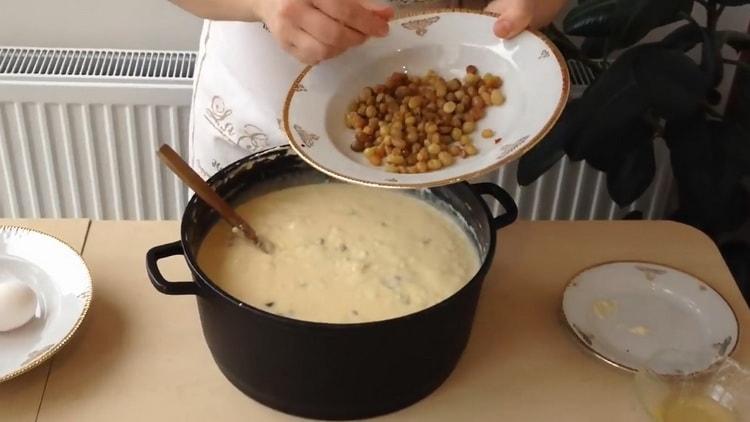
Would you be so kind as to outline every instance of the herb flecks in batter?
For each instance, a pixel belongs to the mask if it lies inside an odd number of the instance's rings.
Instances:
[[[270,308],[274,306],[275,302],[271,301],[270,302],[266,302],[265,305],[265,306]]]
[[[356,310],[352,310],[352,314],[356,316],[360,315],[358,314],[360,313]]]
[[[401,277],[398,275],[396,275],[392,278],[388,278],[381,280],[381,284],[390,290],[395,291],[400,289]]]
[[[308,321],[339,323],[356,323],[382,320],[410,314],[435,304],[454,294],[474,275],[481,262],[470,238],[452,216],[418,196],[339,183],[296,186],[255,197],[237,207],[237,211],[251,221],[258,231],[273,239],[279,248],[272,256],[260,253],[252,244],[237,237],[232,248],[225,247],[231,232],[227,224],[217,224],[204,239],[198,258],[201,269],[232,296],[264,311]],[[357,215],[347,215],[354,209]],[[428,237],[432,242],[422,244]]]

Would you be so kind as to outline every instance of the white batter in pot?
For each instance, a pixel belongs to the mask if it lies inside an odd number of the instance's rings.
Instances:
[[[299,186],[275,191],[252,199],[240,205],[237,210],[261,235],[275,244],[274,254],[266,255],[249,242],[233,234],[228,224],[220,222],[210,230],[198,253],[198,265],[211,280],[234,297],[246,303],[273,313],[307,321],[346,323],[384,320],[413,313],[438,303],[461,289],[476,273],[480,265],[478,253],[469,237],[450,216],[420,199],[398,192],[339,183],[328,183]]]

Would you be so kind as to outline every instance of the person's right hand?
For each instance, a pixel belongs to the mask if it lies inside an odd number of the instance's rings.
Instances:
[[[388,20],[393,17],[394,12],[391,7],[376,4],[368,0],[259,0],[258,17],[266,24],[273,35],[285,50],[305,64],[314,64],[342,53],[348,49],[363,43],[368,37],[382,37],[388,34]]]

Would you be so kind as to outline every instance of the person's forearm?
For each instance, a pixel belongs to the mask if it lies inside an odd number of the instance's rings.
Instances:
[[[260,21],[258,10],[258,5],[261,0],[169,0],[174,4],[199,17],[214,20],[228,20],[252,22]]]

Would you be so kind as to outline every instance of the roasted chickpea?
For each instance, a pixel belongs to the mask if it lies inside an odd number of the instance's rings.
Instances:
[[[385,83],[363,88],[347,106],[344,121],[347,128],[354,130],[355,135],[350,147],[353,151],[363,154],[373,166],[384,166],[386,171],[397,173],[420,173],[437,170],[452,165],[458,156],[464,158],[478,154],[477,149],[469,135],[476,130],[477,122],[486,116],[486,108],[504,105],[505,97],[500,88],[503,83],[501,78],[490,73],[480,74],[476,66],[468,65],[463,79],[453,78],[446,80],[432,70],[421,76],[395,72],[388,77]],[[486,129],[480,134],[485,138],[494,137],[494,131]]]

